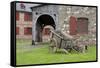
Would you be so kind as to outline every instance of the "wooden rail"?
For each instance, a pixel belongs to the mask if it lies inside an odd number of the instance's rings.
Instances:
[[[66,36],[67,41],[69,38],[70,40],[73,39],[75,39],[70,35],[66,33],[62,32],[61,31],[62,36],[63,34],[65,38]],[[65,40],[65,39],[55,32],[56,31],[50,30],[53,35],[55,35],[60,38],[64,40]]]
[[[64,38],[62,37],[58,34],[55,32],[51,30],[50,30],[53,34],[62,39]]]

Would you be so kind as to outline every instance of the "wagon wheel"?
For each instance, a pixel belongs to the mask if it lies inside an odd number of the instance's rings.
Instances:
[[[50,44],[50,51],[54,53],[57,51],[57,40],[54,38],[52,38]]]

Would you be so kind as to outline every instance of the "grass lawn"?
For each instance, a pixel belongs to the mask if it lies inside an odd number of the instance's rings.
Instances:
[[[54,63],[68,62],[72,62],[87,61],[92,61],[96,60],[96,46],[91,46],[89,47],[87,52],[85,53],[79,53],[74,51],[68,54],[62,53],[51,53],[48,48],[48,44],[49,46],[48,42],[47,44],[43,44],[39,46],[40,45],[36,46],[32,46],[31,44],[31,40],[26,41],[24,40],[17,40],[17,50],[16,48],[17,52],[16,50],[17,54],[16,52],[17,58],[16,56],[17,64],[17,65],[21,65],[34,64],[39,64]]]

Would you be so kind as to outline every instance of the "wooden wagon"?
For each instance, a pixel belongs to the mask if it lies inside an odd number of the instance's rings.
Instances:
[[[73,42],[77,39],[75,39],[71,36],[60,31],[55,31],[51,30],[51,35],[50,46],[49,47],[50,51],[54,53],[57,52],[58,48],[59,49],[65,52],[66,53],[70,52],[72,50],[81,51],[79,52],[84,52],[85,48],[85,46],[80,46],[82,47],[78,46],[77,46],[76,42]]]

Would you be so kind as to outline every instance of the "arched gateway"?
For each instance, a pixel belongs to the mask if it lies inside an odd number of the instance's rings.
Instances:
[[[39,6],[32,7],[32,13],[33,19],[32,32],[32,44],[35,44],[35,42],[42,42],[43,41],[42,38],[42,34],[44,33],[42,33],[45,26],[49,26],[47,25],[52,26],[56,31],[58,28],[57,24],[58,26],[58,15],[57,6],[53,5],[37,5]]]

